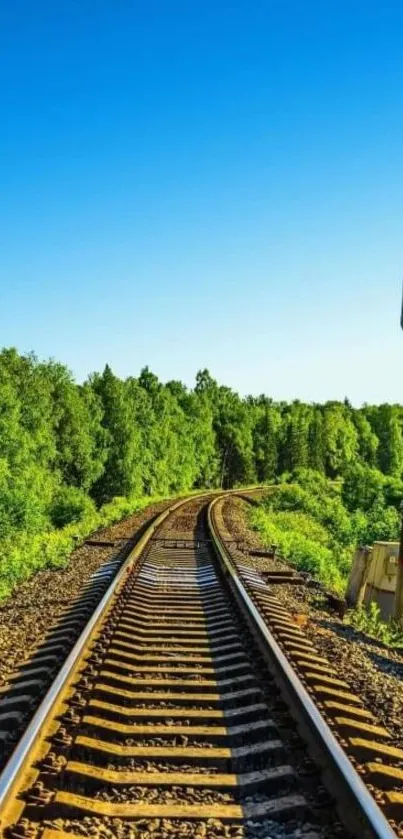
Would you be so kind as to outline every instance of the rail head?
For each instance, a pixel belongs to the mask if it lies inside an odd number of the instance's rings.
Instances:
[[[280,685],[292,706],[295,716],[303,719],[303,727],[308,736],[308,742],[319,752],[324,773],[330,775],[332,787],[340,790],[348,805],[348,826],[358,839],[396,839],[396,834],[335,737],[309,694],[269,629],[260,613],[239,577],[224,543],[221,539],[214,518],[214,508],[220,498],[214,498],[210,503],[208,509],[208,525],[213,544],[226,576],[247,620],[259,642],[260,648],[274,670]]]

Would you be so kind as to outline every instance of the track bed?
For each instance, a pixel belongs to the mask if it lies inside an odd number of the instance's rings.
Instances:
[[[22,839],[63,839],[90,836],[112,839],[166,839],[185,836],[212,839],[351,839],[337,814],[335,803],[321,782],[322,770],[311,757],[277,685],[277,673],[269,669],[259,635],[233,587],[248,587],[261,596],[264,584],[246,567],[229,570],[214,550],[215,528],[207,527],[207,501],[199,498],[173,509],[118,575],[73,658],[71,665],[37,714],[0,780],[2,835]],[[355,836],[393,836],[387,823],[385,833],[363,832]],[[288,620],[269,603],[274,622]],[[297,638],[288,624],[293,646]]]

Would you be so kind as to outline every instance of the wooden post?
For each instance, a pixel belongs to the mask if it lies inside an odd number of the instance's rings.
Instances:
[[[393,615],[397,623],[403,628],[403,501],[401,507],[401,524],[400,541],[398,562],[396,584]]]

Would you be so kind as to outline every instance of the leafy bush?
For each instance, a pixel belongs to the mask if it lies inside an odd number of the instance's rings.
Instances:
[[[5,460],[0,457],[0,540],[12,535],[15,531],[23,530],[32,534],[48,527],[47,507],[56,482],[50,479],[42,470],[32,466],[26,469],[16,468],[12,470]]]
[[[375,541],[379,540],[383,541],[396,541],[399,536],[399,530],[400,524],[398,511],[393,507],[385,507],[382,503],[378,503],[365,514],[361,510],[353,514],[353,520],[356,533],[356,540],[358,544],[367,544],[371,545]]]
[[[306,484],[309,488],[297,484],[280,487],[275,493],[266,496],[263,503],[267,511],[275,511],[284,510],[304,512],[329,530],[330,537],[335,545],[349,546],[354,540],[354,524],[343,505],[337,492],[330,481],[325,480],[320,474],[318,482],[314,482],[313,476],[317,473],[310,473]]]
[[[348,565],[348,555],[340,548],[336,553],[333,548],[329,547],[330,539],[324,527],[312,518],[299,512],[280,512],[268,514],[260,507],[251,511],[251,524],[259,533],[266,546],[276,545],[282,555],[300,570],[308,572],[315,576],[325,585],[341,593],[345,583],[346,565]]]
[[[342,500],[346,508],[351,512],[360,509],[364,511],[370,510],[376,503],[384,503],[384,495],[385,477],[377,470],[361,464],[356,464],[349,467],[344,476],[342,491]]]
[[[95,504],[91,498],[83,491],[73,486],[62,486],[58,490],[52,500],[49,511],[49,514],[52,525],[57,528],[61,528],[71,523],[86,519],[96,515],[96,509]]]
[[[398,511],[403,499],[403,482],[401,478],[386,476],[384,483],[384,497],[386,505],[395,507]]]
[[[316,495],[323,491],[327,493],[334,491],[334,482],[330,483],[328,479],[321,473],[312,469],[302,468],[298,468],[293,471],[291,478],[291,481],[299,485],[312,494]]]
[[[356,464],[348,469],[344,479],[342,491],[342,500],[349,511],[353,514],[352,519],[357,543],[370,544],[377,540],[395,540],[399,534],[399,516],[397,508],[399,501],[403,493],[403,487],[401,481],[395,477],[385,476],[377,470],[361,464]]]
[[[354,466],[347,470],[345,482],[342,487],[311,470],[296,470],[291,477],[294,482],[281,485],[273,492],[266,494],[259,508],[251,513],[251,522],[266,544],[274,543],[278,545],[283,555],[300,569],[310,571],[324,584],[343,592],[346,582],[356,544],[371,544],[376,540],[395,540],[399,532],[399,516],[395,507],[386,505],[387,493],[398,492],[398,481],[385,477],[372,468]],[[343,502],[349,505],[347,510]]]

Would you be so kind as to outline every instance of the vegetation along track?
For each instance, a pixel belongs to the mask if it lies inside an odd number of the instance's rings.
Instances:
[[[290,674],[262,617],[265,605],[283,628],[285,642],[321,679],[327,666],[317,663],[298,633],[268,598],[259,613],[252,598],[263,597],[265,585],[247,566],[236,569],[220,533],[219,506],[212,505],[207,519],[207,499],[194,499],[174,506],[154,523],[152,537],[147,543],[147,533],[118,573],[50,689],[0,778],[0,818],[2,835],[22,839],[57,839],[91,836],[125,839],[167,839],[171,837],[216,837],[262,839],[286,837],[345,839],[351,835],[338,819],[333,800],[322,785],[319,765],[312,760],[280,693],[279,682],[320,763],[325,755],[329,784],[335,785],[337,804],[347,804],[355,836],[393,837],[394,833],[294,674]],[[353,703],[353,720],[360,721],[359,703]]]

